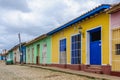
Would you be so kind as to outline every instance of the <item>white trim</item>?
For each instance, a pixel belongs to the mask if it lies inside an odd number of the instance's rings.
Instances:
[[[107,64],[101,64],[104,65],[109,65]]]
[[[87,41],[86,46],[86,64],[90,64],[90,56],[89,53],[90,55],[90,50],[89,46],[91,46],[87,43],[90,43],[90,33],[89,35],[88,31],[86,31],[86,43]]]
[[[74,34],[73,33],[70,37],[70,65],[71,63],[71,54],[72,50],[71,52],[72,46],[71,47],[72,36],[76,36],[76,35],[80,34],[81,38],[81,60],[80,64],[82,64],[82,36],[83,38],[82,34],[78,33]]]
[[[71,44],[72,38],[71,40],[72,34],[70,37],[70,65],[71,63]]]
[[[112,65],[112,31],[110,30],[112,30],[111,26],[112,28],[111,23],[111,14],[108,15],[110,15],[109,22],[109,64]]]
[[[51,58],[50,56],[51,60],[50,58],[51,62],[50,62],[52,65],[52,60],[53,56],[52,55],[53,55],[52,46],[53,48],[52,43],[52,36],[48,36],[51,37],[49,39],[51,40],[50,47],[51,45],[50,49],[51,47],[50,51],[51,50],[51,56],[50,54]]]
[[[103,42],[102,35],[103,37],[102,30],[103,32],[102,26],[101,24],[100,28],[101,26],[101,65],[105,65],[103,63],[103,55],[102,57],[103,53],[103,48],[102,45],[103,47],[103,43],[102,40]]]
[[[59,39],[58,46],[58,52],[59,50],[58,55],[58,63],[56,64],[60,64],[60,40],[61,40],[63,39]]]
[[[65,37],[63,37],[59,39],[59,41],[67,38]]]
[[[86,29],[87,32],[94,29],[99,28],[101,27],[102,29],[102,25],[101,25],[94,27],[87,30]]]
[[[89,32],[90,31],[97,28],[101,28],[101,65],[103,65],[103,64],[102,60],[103,62],[102,57],[102,52],[103,54],[102,50],[103,52],[102,47],[102,25],[99,26],[86,30],[86,43],[87,41],[86,46],[86,56],[87,54],[86,60],[86,64],[90,64],[90,51],[89,47],[90,49],[89,45],[90,47],[89,43],[90,45],[90,39],[89,41],[90,37]]]
[[[83,35],[81,34],[81,65],[83,60],[82,59],[83,59],[82,56],[83,50],[82,46],[83,42],[82,44],[83,41],[82,41],[84,34]]]

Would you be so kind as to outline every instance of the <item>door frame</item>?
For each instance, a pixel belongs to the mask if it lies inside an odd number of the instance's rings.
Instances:
[[[60,50],[60,40],[66,39],[66,63],[64,64],[67,64],[67,38],[65,37],[61,38],[59,40],[59,46],[58,50],[59,52],[58,59],[58,63],[61,64],[60,61],[60,53],[61,55]]]
[[[40,44],[37,44],[37,53],[36,60],[36,64],[40,64]]]
[[[14,63],[16,63],[16,51],[14,54]]]
[[[102,52],[103,54],[102,49],[102,26],[99,26],[86,30],[86,43],[87,41],[86,46],[86,64],[91,65],[90,62],[90,31],[98,28],[101,28],[101,66],[103,64],[102,59]]]
[[[47,42],[44,42],[42,45],[43,48],[42,49],[42,64],[47,64]],[[46,48],[45,52],[43,52],[44,47],[45,48]],[[45,56],[44,55],[43,57],[44,53],[46,53]],[[46,45],[46,47],[43,46]]]
[[[34,47],[32,47],[32,63],[34,63]]]

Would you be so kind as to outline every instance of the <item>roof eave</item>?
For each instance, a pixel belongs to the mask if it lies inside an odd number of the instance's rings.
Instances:
[[[111,14],[112,13],[116,13],[114,12],[120,11],[120,3],[119,3],[115,5],[114,5],[109,9],[108,9],[107,13]]]
[[[42,35],[36,38],[25,44],[25,46],[27,46],[33,43],[38,41],[47,37],[47,34],[43,34],[45,35]]]
[[[105,4],[103,5],[102,5],[90,11],[79,17],[69,22],[58,28],[57,28],[54,30],[48,33],[48,35],[51,35],[63,29],[68,27],[73,24],[77,23],[78,21],[82,21],[82,20],[95,14],[98,13],[103,10],[106,9],[110,8],[110,5],[106,4]]]

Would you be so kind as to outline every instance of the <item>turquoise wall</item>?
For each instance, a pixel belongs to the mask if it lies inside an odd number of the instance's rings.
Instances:
[[[37,47],[38,43],[40,46],[40,53],[37,55],[40,55],[39,61],[41,65],[43,62],[42,54],[43,50],[43,46],[45,42],[47,45],[47,49],[46,58],[47,56],[46,60],[46,64],[50,64],[51,62],[51,36],[49,36],[45,38],[33,43],[26,46],[26,63],[34,63],[35,65],[36,63],[37,50],[38,52]],[[34,48],[34,57],[33,62],[32,61],[32,48]],[[28,48],[30,50],[28,54]],[[31,58],[28,57],[29,55],[30,57]]]
[[[9,59],[13,60],[13,52],[11,51],[9,51],[8,56]]]
[[[10,55],[10,57],[13,61],[13,52],[11,50]]]

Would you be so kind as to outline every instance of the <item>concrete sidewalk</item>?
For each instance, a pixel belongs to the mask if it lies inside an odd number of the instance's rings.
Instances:
[[[120,77],[112,76],[108,75],[100,74],[91,73],[82,71],[78,71],[67,69],[60,68],[54,67],[43,66],[35,65],[30,65],[26,64],[22,66],[27,66],[31,67],[40,68],[44,69],[49,70],[60,72],[67,73],[67,74],[71,74],[80,76],[84,76],[92,79],[96,79],[107,80],[120,80]]]

